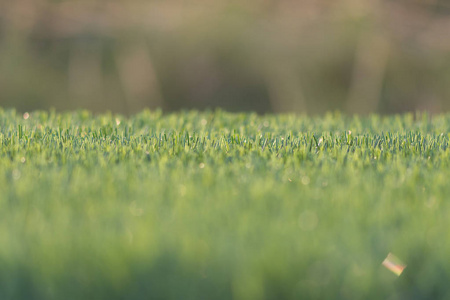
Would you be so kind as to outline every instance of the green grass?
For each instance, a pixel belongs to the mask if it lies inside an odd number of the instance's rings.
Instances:
[[[347,117],[334,114],[313,118],[290,115],[270,115],[186,112],[165,115],[158,112],[145,111],[128,119],[110,114],[95,116],[83,111],[71,113],[35,112],[26,115],[0,110],[0,299],[417,299],[449,299],[450,254],[450,115],[430,116],[423,114],[386,117]],[[398,278],[380,264],[390,251],[409,265]]]

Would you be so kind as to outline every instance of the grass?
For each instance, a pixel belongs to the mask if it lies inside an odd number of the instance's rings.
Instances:
[[[346,117],[335,113],[313,118],[290,115],[229,114],[222,111],[167,114],[145,111],[128,119],[110,114],[95,116],[85,111],[71,113],[37,112],[22,115],[10,110],[0,110],[0,299],[449,299],[450,264],[448,258],[450,251],[450,183],[450,115],[411,114],[388,117]],[[380,265],[390,251],[408,265],[399,278]]]

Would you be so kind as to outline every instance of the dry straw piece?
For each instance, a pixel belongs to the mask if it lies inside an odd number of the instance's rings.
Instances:
[[[405,264],[397,257],[391,253],[390,252],[382,263],[382,265],[392,272],[398,276],[400,276],[405,268],[406,268],[406,264]]]

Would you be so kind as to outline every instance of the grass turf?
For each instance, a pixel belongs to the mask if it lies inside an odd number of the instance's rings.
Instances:
[[[388,299],[449,299],[450,249],[450,168],[450,115],[430,116],[423,114],[386,117],[348,117],[333,114],[312,118],[289,115],[269,115],[185,112],[172,114],[145,111],[128,119],[110,114],[94,116],[84,111],[71,113],[37,112],[22,115],[10,110],[0,110],[0,299]],[[380,265],[390,251],[408,264],[399,278]]]

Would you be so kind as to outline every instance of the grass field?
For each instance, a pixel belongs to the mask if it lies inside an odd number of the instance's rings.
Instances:
[[[314,118],[289,115],[228,114],[222,111],[167,114],[145,111],[130,118],[107,114],[96,116],[84,111],[71,113],[37,112],[22,114],[0,108],[0,299],[450,299],[450,145],[450,115],[430,116],[422,113],[388,117],[345,117],[336,113]],[[399,277],[380,265],[389,252],[397,256],[408,266]]]

